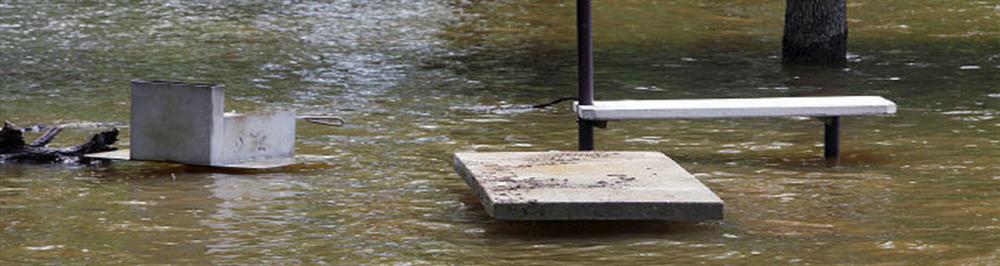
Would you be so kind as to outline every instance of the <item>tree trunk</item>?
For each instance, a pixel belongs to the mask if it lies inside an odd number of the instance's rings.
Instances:
[[[0,129],[0,164],[7,162],[40,163],[65,163],[80,162],[85,154],[116,150],[112,145],[117,140],[118,130],[113,128],[93,135],[88,142],[75,146],[63,148],[50,148],[45,146],[61,132],[61,128],[57,127],[52,128],[36,140],[27,145],[23,137],[22,130],[11,123],[5,121]]]
[[[783,62],[795,64],[826,65],[843,66],[846,62],[848,29],[846,0],[786,0],[786,10],[783,43]]]

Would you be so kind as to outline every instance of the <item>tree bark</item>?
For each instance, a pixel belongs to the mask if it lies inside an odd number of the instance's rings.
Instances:
[[[792,64],[833,65],[840,66],[846,64],[848,29],[846,0],[786,0],[785,26],[783,40],[783,62]]]
[[[82,156],[91,153],[110,151],[118,149],[110,146],[117,141],[118,130],[113,128],[94,135],[85,143],[67,148],[50,148],[45,146],[50,142],[61,132],[61,128],[57,127],[52,128],[36,140],[29,144],[24,141],[22,130],[6,120],[0,130],[0,164],[7,162],[28,163],[71,163],[84,161]]]

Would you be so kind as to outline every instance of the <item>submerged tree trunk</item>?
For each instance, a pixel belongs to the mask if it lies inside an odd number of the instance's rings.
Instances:
[[[88,142],[75,146],[63,148],[50,148],[45,146],[50,142],[61,132],[61,127],[52,128],[36,140],[29,144],[24,141],[22,130],[11,123],[5,121],[0,129],[0,164],[5,162],[52,163],[79,162],[84,154],[116,150],[112,145],[117,140],[118,130],[113,128],[93,135]]]
[[[830,65],[842,65],[846,63],[848,29],[846,0],[786,0],[785,24],[783,42],[783,62],[795,64]]]

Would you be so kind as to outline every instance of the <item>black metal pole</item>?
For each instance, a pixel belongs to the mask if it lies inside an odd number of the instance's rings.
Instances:
[[[593,57],[591,5],[591,0],[577,0],[577,14],[578,66],[578,105],[593,105],[594,94],[593,85]],[[579,150],[584,151],[589,151],[594,150],[594,121],[578,120],[579,134]]]
[[[829,166],[835,166],[839,165],[840,155],[840,119],[839,115],[834,117],[829,117],[825,122],[825,133],[824,156],[826,161]]]

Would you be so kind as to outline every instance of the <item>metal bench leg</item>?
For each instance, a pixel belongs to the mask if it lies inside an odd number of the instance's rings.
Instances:
[[[594,151],[594,133],[595,123],[592,121],[582,120],[578,120],[578,141],[579,139],[578,146],[580,151]]]
[[[828,166],[835,166],[839,165],[840,157],[840,119],[839,115],[834,117],[828,117],[824,119],[825,129],[825,133],[824,156]]]

